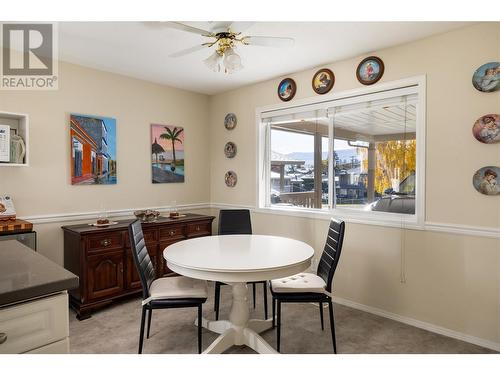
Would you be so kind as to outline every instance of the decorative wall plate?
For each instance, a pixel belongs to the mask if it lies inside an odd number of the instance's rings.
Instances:
[[[334,73],[329,69],[325,68],[317,71],[314,75],[312,81],[312,87],[314,91],[318,94],[325,94],[329,92],[333,87],[335,82],[335,78]]]
[[[237,151],[237,147],[235,143],[231,142],[227,142],[225,145],[224,150],[225,156],[228,158],[234,158],[236,155]]]
[[[500,167],[491,166],[487,166],[480,169],[474,174],[473,179],[473,185],[476,190],[482,194],[487,195],[500,195],[500,187],[499,183],[500,171]]]
[[[227,171],[225,175],[225,182],[226,186],[230,187],[234,187],[237,183],[237,174],[233,171]]]
[[[237,118],[235,114],[233,113],[228,113],[225,117],[224,121],[224,125],[227,130],[232,130],[236,127],[237,123]]]
[[[382,77],[384,73],[384,64],[382,60],[378,57],[374,56],[369,56],[361,61],[358,66],[356,71],[356,75],[359,82],[365,85],[371,85],[379,81]]]
[[[478,90],[482,92],[492,92],[500,90],[500,62],[489,62],[479,67],[474,73],[472,79],[473,86]]]
[[[296,92],[296,84],[294,80],[290,78],[285,78],[279,83],[277,91],[279,98],[283,101],[290,101],[295,96]]]
[[[500,114],[488,114],[479,118],[475,123],[472,129],[473,134],[476,139],[481,142],[487,144],[500,142]]]

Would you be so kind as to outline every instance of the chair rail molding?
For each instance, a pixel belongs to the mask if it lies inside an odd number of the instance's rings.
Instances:
[[[76,212],[53,214],[26,216],[19,217],[19,219],[30,221],[34,224],[54,223],[95,219],[98,215],[100,211],[92,211],[88,212]],[[149,209],[154,209],[163,212],[167,212],[173,207],[169,206],[160,206],[162,207],[133,208],[110,210],[106,210],[109,217],[127,217],[134,216],[134,211]],[[206,209],[211,208],[211,204],[207,203],[195,203],[191,204],[178,204],[175,208],[183,211],[187,210],[202,209]]]

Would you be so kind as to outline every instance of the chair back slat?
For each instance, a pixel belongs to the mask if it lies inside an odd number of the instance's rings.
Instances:
[[[134,262],[140,278],[143,291],[143,299],[149,298],[149,290],[152,283],[156,278],[156,274],[154,266],[151,260],[146,246],[141,224],[141,220],[136,220],[129,225],[129,235]]]
[[[233,210],[220,210],[219,215],[218,231],[219,235],[246,234],[252,234],[252,229],[250,213],[249,209],[237,209]]]
[[[331,218],[326,241],[322,255],[318,264],[317,273],[325,282],[327,291],[331,293],[332,287],[332,281],[339,260],[343,242],[345,227],[344,221]]]

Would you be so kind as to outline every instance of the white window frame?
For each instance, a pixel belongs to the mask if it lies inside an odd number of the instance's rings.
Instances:
[[[425,151],[426,129],[426,75],[414,77],[336,93],[302,99],[289,102],[256,108],[256,124],[258,131],[256,132],[257,172],[256,190],[257,196],[256,208],[257,212],[323,219],[327,219],[334,216],[356,223],[423,229],[425,220],[425,172],[426,156]],[[322,109],[366,101],[366,95],[377,94],[377,99],[399,95],[416,94],[418,95],[418,100],[416,122],[416,162],[416,202],[414,215],[371,211],[363,211],[358,209],[338,207],[332,208],[334,186],[333,182],[333,161],[329,160],[329,209],[316,209],[292,207],[272,206],[270,202],[270,192],[269,188],[270,180],[270,148],[266,144],[270,141],[269,126],[261,120],[270,116],[280,116],[305,111]],[[332,141],[334,128],[330,126],[330,146]],[[331,152],[328,158],[332,158]],[[266,151],[269,155],[264,155]]]

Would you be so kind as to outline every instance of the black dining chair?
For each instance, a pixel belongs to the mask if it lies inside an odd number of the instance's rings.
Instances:
[[[334,353],[337,353],[335,331],[333,305],[331,295],[333,278],[340,256],[343,242],[345,227],[344,221],[331,219],[325,246],[317,268],[316,274],[310,273],[302,273],[289,277],[273,280],[270,282],[273,301],[273,328],[275,325],[275,309],[277,303],[277,351],[280,352],[281,316],[281,303],[318,303],[320,311],[321,328],[324,329],[323,313],[323,303],[327,303],[329,308],[330,324]]]
[[[252,234],[252,229],[250,211],[246,209],[236,209],[232,210],[220,210],[219,214],[218,233],[220,235],[251,234]],[[267,320],[268,316],[267,293],[267,281],[258,281],[256,282],[250,282],[246,284],[252,284],[253,290],[253,307],[256,308],[256,284],[263,284],[265,319]],[[219,317],[220,295],[221,286],[226,284],[222,282],[215,282],[215,298],[214,309],[216,313],[216,321]]]
[[[161,309],[194,307],[198,307],[198,352],[201,353],[202,349],[202,327],[201,323],[202,319],[202,305],[207,299],[208,294],[206,281],[198,280],[182,276],[156,278],[156,272],[147,250],[140,220],[136,220],[129,225],[129,234],[134,262],[140,278],[143,292],[142,311],[138,354],[142,353],[144,334],[144,329],[146,314],[148,311],[147,339],[149,336],[153,309]]]

